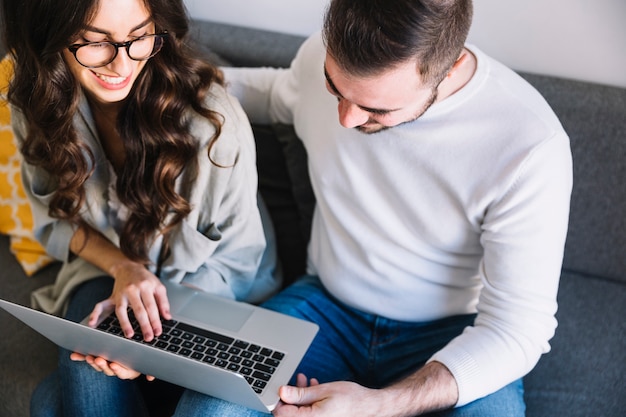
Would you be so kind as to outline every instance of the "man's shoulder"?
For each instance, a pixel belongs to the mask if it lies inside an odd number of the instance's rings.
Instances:
[[[326,54],[326,49],[321,32],[318,31],[307,38],[303,43],[298,51],[296,57],[292,63],[292,69],[296,69],[302,71],[322,71],[320,67],[315,65],[309,65],[312,63],[324,62]]]
[[[483,52],[474,45],[469,45],[468,49],[477,56],[478,68],[478,74],[480,89],[483,94],[479,97],[488,98],[491,107],[497,107],[499,111],[503,113],[507,111],[517,120],[525,118],[529,121],[535,120],[554,128],[561,129],[560,124],[550,105],[539,91],[516,71],[492,57]]]

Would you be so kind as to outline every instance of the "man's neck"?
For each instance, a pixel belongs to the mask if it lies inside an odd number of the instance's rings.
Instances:
[[[477,60],[474,54],[466,48],[464,48],[459,58],[456,62],[452,69],[438,87],[438,93],[437,102],[441,101],[460,90],[472,79],[477,67]]]

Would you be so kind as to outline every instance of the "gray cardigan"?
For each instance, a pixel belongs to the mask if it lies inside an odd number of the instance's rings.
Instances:
[[[160,278],[195,287],[225,297],[254,302],[262,300],[279,288],[280,280],[275,273],[275,253],[273,244],[266,246],[266,241],[273,242],[271,226],[265,230],[257,202],[257,177],[254,141],[249,123],[238,102],[227,94],[222,87],[216,85],[212,89],[206,105],[222,115],[224,120],[221,134],[211,151],[212,159],[223,167],[216,166],[208,159],[208,144],[215,128],[205,119],[196,114],[191,114],[191,131],[199,142],[198,173],[185,172],[177,179],[177,190],[192,204],[192,212],[171,232],[169,257],[161,262]],[[69,222],[49,217],[48,204],[56,186],[54,180],[42,169],[23,162],[22,173],[25,190],[31,202],[35,226],[35,235],[50,255],[62,261],[63,265],[54,284],[39,289],[32,294],[32,306],[53,314],[62,314],[69,296],[74,288],[81,283],[106,273],[79,257],[72,257],[68,247],[75,229]],[[81,216],[90,226],[119,246],[119,237],[109,219],[109,185],[111,181],[110,165],[101,146],[88,101],[83,97],[74,121],[78,134],[94,155],[96,161],[93,174],[85,183],[86,203],[81,210]],[[13,109],[13,127],[17,140],[21,142],[25,138],[26,127],[24,118],[17,109]],[[150,259],[156,266],[163,239],[158,235],[150,251]]]

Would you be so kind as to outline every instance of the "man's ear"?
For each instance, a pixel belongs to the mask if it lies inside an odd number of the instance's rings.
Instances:
[[[458,58],[455,62],[450,70],[447,75],[447,77],[448,77],[452,76],[454,72],[464,65],[470,58],[470,54],[472,53],[465,49],[463,49],[463,50]]]

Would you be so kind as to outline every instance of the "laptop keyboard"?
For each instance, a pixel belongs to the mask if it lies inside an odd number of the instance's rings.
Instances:
[[[135,331],[132,340],[144,344],[237,373],[242,375],[256,393],[261,394],[283,358],[285,354],[269,348],[217,333],[175,320],[162,320],[163,333],[149,342],[144,341],[138,324],[133,314],[129,310],[129,317]],[[114,312],[113,312],[100,323],[97,328],[102,331],[124,337],[120,324]]]

